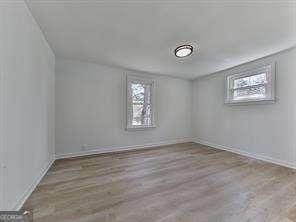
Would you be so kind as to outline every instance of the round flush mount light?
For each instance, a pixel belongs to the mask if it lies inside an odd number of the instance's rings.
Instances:
[[[178,46],[175,50],[175,56],[179,58],[187,57],[188,56],[192,54],[193,50],[193,46],[189,45],[180,45],[182,46]]]

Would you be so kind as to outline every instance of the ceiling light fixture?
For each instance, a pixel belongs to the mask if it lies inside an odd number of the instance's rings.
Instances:
[[[179,58],[186,57],[192,54],[193,50],[193,46],[189,45],[180,45],[182,46],[178,46],[175,50],[175,56]]]

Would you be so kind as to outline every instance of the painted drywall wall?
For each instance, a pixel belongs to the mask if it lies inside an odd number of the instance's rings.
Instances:
[[[0,1],[0,45],[1,89],[0,93],[1,99],[1,168],[1,210],[10,210],[19,208],[38,180],[51,161],[54,156],[54,75],[55,57],[37,24],[31,14],[24,1],[19,0],[15,1]]]
[[[116,150],[136,145],[165,143],[191,140],[192,136],[191,120],[192,82],[186,80],[161,76],[154,76],[156,81],[156,121],[157,127],[154,129],[133,132],[125,130],[126,124],[126,74],[139,74],[120,69],[112,68],[105,66],[68,60],[57,59],[56,66],[56,152],[57,156],[77,153],[92,150],[105,151]],[[86,145],[85,150],[81,150],[83,145]]]
[[[195,80],[193,86],[193,130],[196,141],[214,146],[233,150],[234,151],[268,160],[289,166],[295,167],[296,149],[296,105],[295,101],[296,89],[296,49],[291,49],[281,53],[237,67],[201,78]],[[225,75],[231,73],[236,73],[274,62],[276,62],[276,104],[248,105],[229,106],[224,104],[224,97]]]

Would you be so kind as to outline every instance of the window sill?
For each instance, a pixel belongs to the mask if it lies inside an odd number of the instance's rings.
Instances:
[[[240,101],[232,102],[234,101],[229,102],[225,102],[225,105],[231,106],[234,105],[232,106],[245,105],[259,105],[272,104],[276,103],[276,100],[274,99],[269,99],[267,100],[250,100]]]
[[[157,127],[154,125],[152,126],[143,126],[129,127],[126,128],[126,131],[143,131],[153,129]]]

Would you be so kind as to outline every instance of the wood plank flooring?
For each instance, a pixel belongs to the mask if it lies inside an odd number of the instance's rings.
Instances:
[[[256,160],[194,143],[185,143],[142,150],[100,155],[62,160],[56,161],[45,177],[24,205],[24,208],[33,209],[35,222],[189,222],[288,222],[296,221],[296,172],[290,169],[261,161]]]

